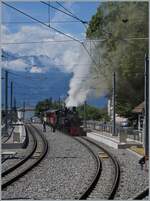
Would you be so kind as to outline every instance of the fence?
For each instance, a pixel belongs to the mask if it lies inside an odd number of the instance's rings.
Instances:
[[[143,130],[140,131],[140,130],[133,129],[132,127],[126,127],[116,126],[116,136],[118,136],[122,134],[122,135],[125,134],[128,136],[126,137],[132,140],[136,140],[142,142],[143,142]],[[112,134],[112,132],[113,128],[111,124],[105,124],[100,122],[94,121],[87,121],[87,129],[97,130],[103,133],[106,132]]]

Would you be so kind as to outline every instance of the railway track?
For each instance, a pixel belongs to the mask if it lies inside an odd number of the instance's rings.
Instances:
[[[149,187],[147,188],[143,191],[141,192],[132,199],[134,200],[140,200],[144,199],[149,196]]]
[[[82,200],[87,198],[90,194],[92,190],[93,190],[97,183],[100,177],[102,169],[102,161],[100,159],[88,145],[79,139],[76,138],[76,140],[88,149],[95,161],[96,165],[96,169],[95,174],[91,182],[90,187],[89,185],[85,192],[81,195],[79,199]]]
[[[7,142],[10,138],[15,128],[16,127],[13,127],[10,133],[7,137],[3,136],[2,139],[1,139],[3,144]]]
[[[89,185],[85,192],[80,196],[80,200],[87,199],[93,193],[94,195],[94,191],[97,187],[97,190],[95,191],[100,191],[102,190],[98,188],[99,184],[97,183],[101,182],[101,176],[100,176],[103,170],[102,163],[102,162],[98,156],[94,152],[86,142],[87,142],[92,145],[93,145],[98,148],[98,149],[103,151],[104,153],[108,155],[108,156],[111,160],[113,164],[114,168],[114,177],[111,188],[107,196],[107,199],[114,199],[119,183],[120,177],[120,167],[118,161],[105,149],[98,144],[84,137],[81,137],[81,139],[75,139],[78,141],[88,148],[92,153],[92,154],[97,156],[94,156],[99,158],[97,160],[101,161],[100,162],[100,168],[97,164],[97,171],[93,180]],[[97,173],[98,172],[100,173]],[[97,195],[97,192],[96,193]]]
[[[33,139],[33,144],[30,152],[21,160],[18,160],[20,161],[10,167],[6,170],[3,172],[2,172],[1,176],[4,177],[8,174],[10,173],[23,164],[32,156],[36,149],[37,145],[37,141],[36,137],[34,133],[30,132],[27,126],[25,126],[25,129],[28,137],[29,132],[30,134]]]
[[[45,156],[48,150],[48,144],[46,139],[37,128],[32,125],[33,126],[29,125],[27,126],[28,132],[30,132],[34,139],[34,144],[33,148],[28,156],[23,159],[13,166],[2,173],[2,190],[4,189],[11,184],[16,181],[23,176],[33,168],[39,164],[40,162]]]

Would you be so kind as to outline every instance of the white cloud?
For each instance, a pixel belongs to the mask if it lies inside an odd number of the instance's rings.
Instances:
[[[89,89],[90,83],[88,79],[86,79],[90,72],[90,61],[89,57],[82,46],[78,42],[72,41],[73,42],[55,42],[37,43],[14,45],[3,45],[3,50],[16,54],[20,56],[35,56],[39,57],[42,55],[48,57],[53,64],[54,67],[55,65],[62,70],[67,73],[73,73],[73,77],[70,82],[70,88],[68,92],[69,96],[66,101],[67,106],[79,105],[83,103],[86,99],[86,98],[90,91]],[[53,41],[68,40],[68,38],[60,34],[50,30],[46,29],[41,26],[35,26],[24,26],[16,33],[6,33],[4,28],[3,31],[2,42],[12,42],[14,43],[23,41],[27,42],[28,41],[48,41],[46,40]],[[52,68],[52,65],[48,65],[48,61],[43,59],[43,64],[46,67],[34,66],[30,66],[28,65],[20,59],[8,62],[7,66],[8,65],[10,69],[19,70],[23,71],[30,67],[30,73],[40,73],[47,72],[49,68]]]
[[[30,68],[30,73],[43,73],[47,72],[47,68],[41,68],[36,66],[32,66],[31,70]]]
[[[28,70],[26,69],[30,66],[29,65],[25,63],[22,59],[18,59],[14,60],[6,62],[2,61],[1,64],[2,62],[2,67],[13,70],[18,71],[23,71]]]
[[[23,26],[18,33],[6,33],[5,28],[3,28],[2,41],[2,43],[12,43],[36,41],[54,41],[52,42],[37,43],[25,44],[16,44],[2,45],[3,49],[6,51],[11,52],[20,56],[29,56],[33,55],[37,56],[44,55],[50,58],[50,59],[53,63],[57,65],[61,65],[61,71],[62,69],[62,64],[63,66],[63,70],[67,72],[71,72],[73,67],[74,63],[77,63],[77,56],[79,56],[78,49],[80,48],[80,44],[74,41],[72,43],[71,41],[65,42],[58,42],[61,41],[68,40],[68,38],[60,34],[50,30],[42,27],[43,26]]]

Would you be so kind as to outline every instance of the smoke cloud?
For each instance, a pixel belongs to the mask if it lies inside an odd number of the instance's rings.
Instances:
[[[79,52],[78,58],[75,59],[78,61],[78,65],[74,67],[73,76],[70,82],[70,88],[68,92],[68,96],[66,100],[66,106],[69,107],[74,106],[78,106],[84,103],[85,100],[89,97],[96,97],[105,96],[107,93],[109,85],[108,76],[110,74],[107,65],[104,63],[103,58],[103,53],[100,43],[96,44],[90,43],[91,44],[87,44],[87,48],[91,56],[91,58],[88,54],[85,49],[80,47]],[[94,60],[95,62],[92,61]]]
[[[91,60],[87,53],[83,47],[84,46],[79,46],[78,49],[78,54],[76,58],[75,59],[78,64],[73,66],[73,76],[70,82],[69,88],[70,86],[70,88],[68,92],[68,96],[65,102],[67,107],[76,106],[83,104],[87,97],[90,93],[91,89],[90,88],[90,78],[91,64]]]

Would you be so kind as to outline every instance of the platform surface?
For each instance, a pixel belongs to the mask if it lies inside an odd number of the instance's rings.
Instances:
[[[119,137],[117,136],[112,136],[112,134],[106,132],[102,132],[93,130],[94,131],[88,132],[87,131],[87,136],[103,143],[108,145],[109,146],[110,146],[117,149],[124,148],[129,148],[133,146],[139,147],[143,147],[142,143],[134,140],[132,140],[128,138],[127,138],[126,142],[121,142],[119,141]]]

